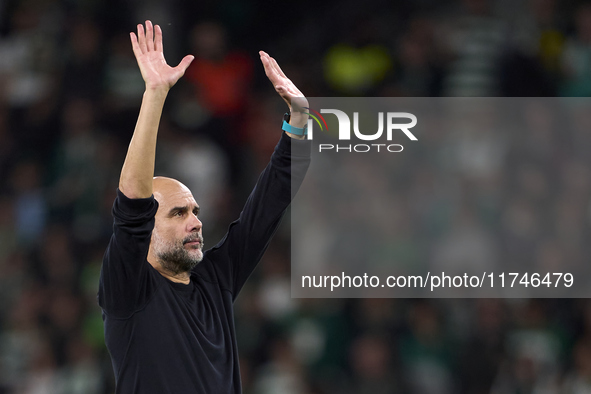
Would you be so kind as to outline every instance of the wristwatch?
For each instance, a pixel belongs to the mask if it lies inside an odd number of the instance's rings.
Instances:
[[[300,136],[307,135],[307,124],[302,128],[295,127],[289,124],[291,114],[288,112],[284,114],[284,119],[282,127],[282,131],[283,130],[289,133]]]

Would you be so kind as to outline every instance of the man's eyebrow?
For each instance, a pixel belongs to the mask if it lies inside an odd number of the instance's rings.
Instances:
[[[191,206],[177,206],[179,207],[174,207],[169,210],[169,215],[172,214],[179,212],[185,212],[189,211],[190,207]],[[200,207],[198,206],[194,206],[192,210],[193,211],[194,211],[197,213],[199,213],[200,209]]]

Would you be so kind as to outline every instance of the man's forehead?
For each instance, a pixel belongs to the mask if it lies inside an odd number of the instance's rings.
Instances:
[[[171,205],[178,206],[185,206],[188,204],[192,206],[197,205],[191,191],[183,184],[175,179],[162,177],[155,177],[153,183],[153,190],[155,199],[158,201],[159,205],[167,206]]]

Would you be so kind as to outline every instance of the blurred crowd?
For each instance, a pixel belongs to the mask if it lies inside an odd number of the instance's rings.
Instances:
[[[591,96],[591,3],[571,0],[389,0],[303,2],[282,5],[256,1],[226,0],[216,2],[83,0],[0,0],[0,394],[112,394],[115,380],[104,343],[101,314],[96,299],[101,259],[111,233],[111,208],[123,159],[134,127],[144,87],[127,34],[147,18],[163,27],[166,60],[175,65],[188,52],[197,57],[184,77],[170,93],[160,127],[156,173],[178,178],[191,189],[202,208],[206,248],[217,243],[239,211],[277,141],[285,106],[265,77],[256,52],[262,48],[277,59],[286,73],[307,96]],[[278,234],[236,303],[237,329],[244,389],[246,394],[404,393],[583,394],[591,392],[591,302],[585,299],[290,299],[289,225]],[[507,212],[490,214],[487,231],[511,229],[504,245],[523,258],[542,259],[552,268],[566,261],[585,264],[589,256],[569,253],[587,242],[591,227],[591,115],[582,112],[578,126],[564,138],[560,125],[545,121],[538,111],[531,119],[531,133],[519,134],[503,152],[495,151],[484,138],[465,135],[464,155],[451,152],[454,158],[469,162],[471,171],[459,176],[467,183],[475,183],[503,201]],[[439,226],[437,213],[450,214],[435,203],[428,207],[437,230],[457,242],[448,250],[421,244],[422,258],[466,258],[455,253],[474,244],[469,225],[472,212],[457,210],[457,226]],[[403,196],[421,201],[437,174],[418,163],[406,165],[406,177],[399,186],[412,188]],[[418,160],[431,160],[428,149],[439,150],[449,142],[432,135]],[[394,234],[393,248],[404,251],[407,238]],[[449,185],[451,194],[462,196],[462,182]],[[550,220],[555,234],[538,231]],[[407,212],[406,224],[422,219]],[[458,206],[474,207],[460,197]],[[487,200],[472,196],[486,209]]]

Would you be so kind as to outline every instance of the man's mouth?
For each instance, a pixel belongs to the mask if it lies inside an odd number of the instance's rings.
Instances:
[[[192,246],[201,244],[202,242],[200,238],[191,238],[193,239],[188,239],[184,240],[183,245],[187,245],[187,244]]]

